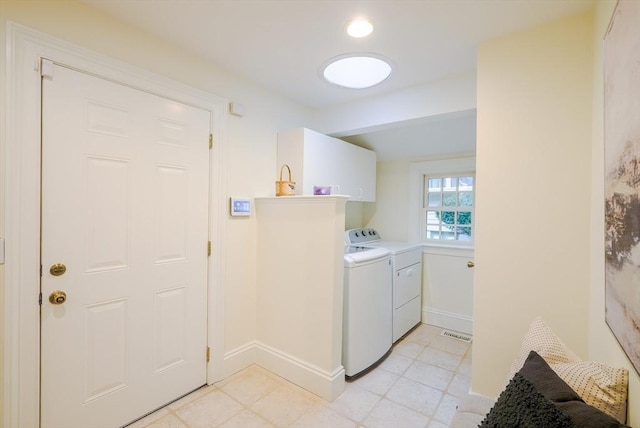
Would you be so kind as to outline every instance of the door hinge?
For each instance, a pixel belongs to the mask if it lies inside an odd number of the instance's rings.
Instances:
[[[41,278],[43,274],[43,267],[41,263],[39,271],[40,275]]]
[[[41,78],[42,77],[52,79],[53,77],[53,71],[54,65],[53,61],[43,58],[41,58],[40,69]]]
[[[211,241],[208,241],[207,248],[207,256],[211,256],[212,249],[212,245]]]
[[[210,362],[210,347],[207,347],[206,352],[206,361],[207,363]]]
[[[213,136],[210,132],[209,137],[209,148],[212,149],[213,147]]]
[[[39,305],[42,305],[42,292],[40,292],[39,295],[38,301]]]

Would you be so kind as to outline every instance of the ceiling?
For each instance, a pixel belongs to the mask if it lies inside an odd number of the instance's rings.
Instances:
[[[400,90],[475,71],[477,46],[484,41],[505,34],[584,11],[592,6],[596,0],[157,0],[78,0],[143,30],[182,49],[189,51],[248,81],[310,108],[322,109]],[[462,114],[440,121],[432,119],[404,124],[398,127],[345,138],[378,151],[380,158],[399,158],[389,147],[401,138],[406,143],[396,147],[399,154],[413,156],[417,150],[423,156],[434,154],[407,143],[416,138],[423,142],[425,135],[449,135],[463,151],[473,151],[475,144],[475,115]],[[321,79],[321,68],[330,58],[352,52],[371,52],[391,59],[393,70],[391,76],[380,85],[366,89],[345,89],[330,85]],[[345,31],[347,22],[358,16],[367,17],[374,25],[373,34],[363,39],[350,38]],[[462,148],[460,139],[468,139],[472,132],[472,141]],[[446,152],[446,147],[434,148]]]

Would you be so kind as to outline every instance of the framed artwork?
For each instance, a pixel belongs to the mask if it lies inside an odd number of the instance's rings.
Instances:
[[[605,315],[607,323],[636,370],[640,374],[640,0],[618,0],[604,41],[604,114],[605,178]]]

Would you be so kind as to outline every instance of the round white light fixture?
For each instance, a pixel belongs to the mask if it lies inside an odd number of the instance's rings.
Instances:
[[[352,37],[356,38],[360,38],[368,36],[373,30],[373,25],[367,20],[362,18],[358,18],[350,22],[347,27],[347,33]]]
[[[327,81],[335,85],[347,88],[360,89],[371,87],[380,83],[388,78],[392,71],[391,64],[378,56],[374,56],[370,54],[349,54],[334,58],[324,67],[323,76]]]

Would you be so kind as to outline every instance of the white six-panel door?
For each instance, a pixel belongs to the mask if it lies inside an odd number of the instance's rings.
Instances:
[[[131,421],[206,383],[206,351],[208,204],[210,112],[55,65],[52,76],[43,78],[42,149],[42,260],[41,351],[41,427],[117,427]]]

